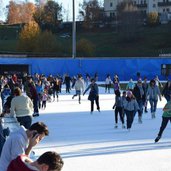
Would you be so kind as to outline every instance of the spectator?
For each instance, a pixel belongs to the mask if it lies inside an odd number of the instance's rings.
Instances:
[[[16,87],[14,91],[14,96],[16,96],[12,99],[11,103],[11,107],[10,112],[11,114],[16,116],[17,119],[21,126],[22,124],[27,130],[31,125],[32,121],[33,105],[33,104],[30,98],[27,96],[22,95],[21,89],[18,87]]]
[[[39,143],[43,138],[49,134],[48,128],[47,127],[44,123],[40,122],[35,122],[37,123],[32,124],[30,128],[26,130],[22,125],[19,130],[10,134],[3,147],[0,159],[0,171],[6,171],[8,166],[10,162],[18,156],[18,155],[23,154],[29,155],[30,152],[35,145]]]
[[[12,160],[8,167],[7,171],[41,171],[61,171],[62,168],[64,163],[60,155],[55,152],[54,152],[48,151],[50,152],[46,152],[40,156],[37,160],[33,162],[32,160],[25,155],[21,155],[16,158],[17,159]]]

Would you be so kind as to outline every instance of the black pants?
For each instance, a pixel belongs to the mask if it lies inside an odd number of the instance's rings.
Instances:
[[[158,136],[162,136],[162,134],[165,129],[167,125],[169,120],[170,120],[171,123],[171,117],[162,117],[162,121],[159,133],[158,132]]]
[[[26,129],[29,129],[32,123],[32,117],[30,116],[24,116],[22,117],[17,117],[17,121],[21,124],[19,125],[23,125]]]
[[[97,108],[97,110],[100,110],[99,101],[99,96],[96,96],[95,100]],[[91,112],[95,111],[94,110],[94,100],[91,100]]]
[[[122,123],[123,125],[124,123],[123,112],[123,108],[121,107],[116,107],[115,110],[115,123],[118,123],[118,112]]]
[[[110,89],[111,85],[110,84],[106,84],[105,87],[105,92],[109,91],[107,92],[110,93]]]
[[[127,129],[130,129],[132,125],[134,118],[134,113],[136,112],[132,111],[125,110],[126,115],[127,119]]]
[[[46,101],[42,101],[42,108],[44,108],[45,110],[46,106]]]

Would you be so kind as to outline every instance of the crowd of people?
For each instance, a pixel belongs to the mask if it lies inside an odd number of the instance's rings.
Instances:
[[[60,155],[55,152],[46,152],[39,157],[36,161],[32,161],[29,157],[30,152],[34,146],[46,136],[50,133],[46,125],[42,122],[32,123],[32,117],[36,117],[40,115],[39,110],[43,110],[46,109],[47,102],[58,102],[60,93],[61,93],[63,84],[65,84],[65,93],[69,94],[72,88],[75,89],[75,93],[72,97],[73,100],[78,95],[78,104],[81,104],[81,95],[85,95],[89,91],[88,99],[90,102],[90,113],[93,114],[94,110],[94,102],[96,103],[96,107],[99,113],[100,112],[99,93],[99,87],[97,83],[98,77],[97,72],[92,79],[87,73],[85,78],[80,74],[71,78],[68,73],[63,76],[65,77],[49,75],[47,78],[45,75],[35,74],[33,76],[25,74],[19,77],[15,74],[11,76],[1,76],[0,79],[1,105],[0,105],[2,112],[1,116],[8,114],[15,116],[21,128],[16,132],[12,133],[6,141],[3,147],[0,159],[0,171],[23,170],[56,171],[60,171],[63,165],[63,161]],[[137,80],[130,79],[128,83],[125,87],[125,89],[121,88],[119,76],[115,75],[112,80],[108,73],[105,80],[105,93],[112,93],[111,88],[115,97],[113,108],[114,110],[114,128],[118,128],[119,121],[121,121],[123,129],[127,128],[128,132],[131,129],[136,113],[138,113],[138,121],[141,125],[143,122],[143,112],[147,113],[147,103],[150,103],[150,111],[152,119],[155,119],[158,100],[161,100],[161,96],[164,96],[167,102],[166,106],[164,108],[163,119],[159,133],[154,142],[158,142],[161,137],[163,132],[166,127],[169,120],[171,121],[171,81],[168,81],[164,87],[157,76],[148,82],[145,76],[143,80],[140,75],[137,75]],[[20,164],[21,168],[18,168],[18,164]]]

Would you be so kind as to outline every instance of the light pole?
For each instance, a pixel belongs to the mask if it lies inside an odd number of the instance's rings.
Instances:
[[[75,58],[76,56],[76,27],[75,14],[75,0],[73,0],[73,18],[72,31],[72,58]]]

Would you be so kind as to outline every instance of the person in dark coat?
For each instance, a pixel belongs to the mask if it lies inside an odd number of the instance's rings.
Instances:
[[[91,115],[93,113],[94,109],[94,100],[96,103],[97,109],[100,113],[99,98],[99,91],[98,86],[95,82],[95,80],[93,77],[91,80],[91,83],[84,92],[83,95],[90,89],[89,96],[88,95],[88,100],[90,100],[91,104]]]
[[[142,85],[142,81],[143,80],[139,79],[136,85],[133,90],[133,93],[135,97],[139,107],[138,114],[138,122],[141,123],[142,123],[143,105],[144,107],[145,97],[145,91]]]

